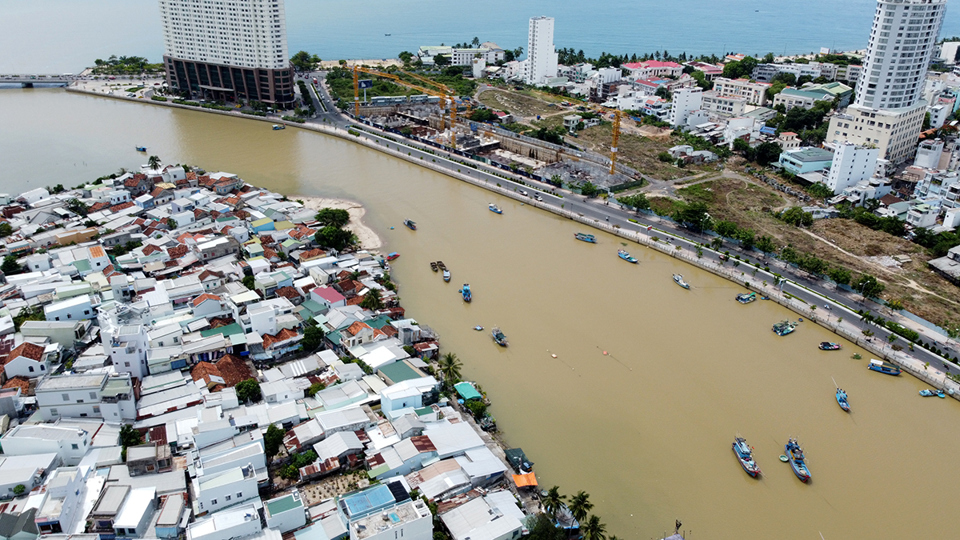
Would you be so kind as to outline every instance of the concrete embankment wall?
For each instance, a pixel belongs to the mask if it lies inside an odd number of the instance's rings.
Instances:
[[[68,91],[135,102],[224,115],[301,128],[341,138],[491,191],[524,203],[659,251],[761,293],[771,300],[869,351],[878,357],[893,363],[932,386],[955,391],[951,396],[960,401],[960,384],[946,378],[943,372],[926,367],[923,363],[902,351],[894,351],[883,340],[871,339],[846,327],[835,316],[831,321],[831,313],[824,310],[818,310],[801,301],[779,293],[773,284],[777,279],[772,273],[743,264],[749,272],[734,267],[732,259],[726,266],[699,258],[691,249],[680,249],[666,239],[675,238],[684,242],[690,241],[658,229],[637,232],[628,230],[523,196],[515,191],[497,185],[496,181],[475,178],[460,171],[472,169],[455,161],[435,155],[426,158],[410,155],[394,148],[398,145],[407,146],[407,141],[372,133],[369,126],[364,126],[364,134],[383,139],[383,144],[352,134],[346,130],[326,125],[295,123],[274,118],[245,115],[236,112],[222,111],[164,102],[104,94],[76,88],[67,88]],[[480,171],[507,177],[507,172],[490,168],[478,163],[473,163]],[[454,169],[438,164],[437,160],[454,164]],[[847,311],[848,322],[853,321],[856,314]],[[428,148],[429,152],[436,153],[436,149]],[[518,176],[517,181],[526,181]],[[705,252],[710,250],[703,246]]]

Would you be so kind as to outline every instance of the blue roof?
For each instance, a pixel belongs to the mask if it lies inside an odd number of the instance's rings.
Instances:
[[[455,388],[460,396],[466,401],[474,399],[482,399],[482,395],[478,392],[472,384],[468,382],[462,382],[455,385]]]
[[[772,127],[765,126],[760,129],[760,132],[764,134],[775,135],[776,133],[776,128]]]
[[[375,512],[392,505],[397,501],[388,486],[384,484],[381,484],[351,495],[343,497],[340,502],[351,519],[364,515]]]

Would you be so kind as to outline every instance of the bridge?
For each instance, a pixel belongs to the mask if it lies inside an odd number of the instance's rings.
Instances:
[[[66,86],[73,82],[83,78],[70,74],[0,74],[0,84],[19,84],[24,87],[32,87],[36,84],[46,84]]]

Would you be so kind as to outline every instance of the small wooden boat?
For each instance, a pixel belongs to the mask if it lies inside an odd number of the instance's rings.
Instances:
[[[841,344],[832,342],[821,342],[818,346],[820,350],[830,351],[837,350],[841,350]]]
[[[495,204],[491,202],[488,206],[488,209],[492,212],[496,213],[497,214],[502,214],[503,212],[501,208]]]
[[[436,262],[438,269],[442,271],[447,269],[447,268],[443,262],[444,261],[438,261]]]
[[[495,342],[502,347],[508,347],[508,342],[506,336],[502,332],[499,327],[494,327],[492,331],[492,336]]]
[[[392,252],[388,254],[387,258],[388,262],[396,259],[401,255],[397,252]]]
[[[931,389],[924,389],[919,391],[919,395],[922,397],[933,397],[937,395],[936,391],[935,391]]]
[[[895,365],[887,362],[871,359],[867,367],[871,370],[890,375],[897,376],[901,374],[901,370]]]
[[[430,266],[432,271],[434,272],[438,272],[439,269],[437,263],[435,262],[430,262]]]
[[[142,146],[136,146],[136,151],[141,152],[146,152],[147,150],[147,148]]]
[[[808,482],[811,478],[810,472],[805,462],[805,457],[802,449],[795,438],[790,438],[785,446],[785,455],[787,456],[793,470],[797,477],[804,483]]]
[[[846,392],[842,389],[838,388],[836,392],[836,399],[840,408],[846,412],[850,412],[850,407],[847,396]]]
[[[636,264],[639,262],[636,258],[631,256],[629,253],[624,250],[620,249],[618,252],[618,257],[630,263]]]
[[[451,274],[449,270],[448,269],[444,269],[442,273],[443,281],[445,282],[449,282],[451,278]]]
[[[748,293],[742,293],[737,295],[736,298],[737,301],[742,304],[746,304],[756,301],[757,297],[756,293],[752,292]]]
[[[737,436],[732,444],[732,448],[737,458],[745,472],[750,476],[755,478],[762,472],[753,457],[753,448],[748,445],[743,437]]]
[[[415,222],[411,220],[408,219],[403,221],[403,225],[414,231],[417,230],[417,226]]]
[[[690,289],[690,285],[685,282],[682,275],[678,274],[673,274],[673,278],[674,282],[680,286],[685,289]]]
[[[582,241],[596,244],[597,241],[594,235],[590,234],[583,233],[577,232],[575,234],[575,238]]]
[[[946,396],[943,390],[942,389],[938,389],[940,390],[937,390],[937,397],[942,398],[940,399],[945,399]]]
[[[772,330],[779,336],[784,336],[794,332],[797,326],[797,323],[786,320],[780,322],[773,325]]]
[[[468,302],[468,303],[472,301],[472,292],[470,288],[469,284],[464,284],[461,290],[463,301]]]
[[[285,128],[285,126],[284,125],[280,125],[274,124],[272,127],[273,130],[284,130]]]
[[[479,331],[483,331],[484,329],[484,327],[480,325],[478,325],[474,327],[474,330]]]

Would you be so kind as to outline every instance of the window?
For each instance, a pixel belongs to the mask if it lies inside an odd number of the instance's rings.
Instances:
[[[212,499],[211,502],[211,504],[215,505],[218,504],[218,500],[216,499]]]
[[[100,414],[100,407],[98,406],[94,406],[93,408],[93,412],[96,414]]]
[[[32,373],[33,371],[34,373],[34,367],[32,366],[28,366],[28,371]]]
[[[42,363],[40,366],[40,370],[43,371],[45,371],[45,367]]]
[[[232,496],[230,495],[226,495],[225,499],[226,501],[230,501],[232,498]]]
[[[70,399],[69,394],[65,394],[67,393],[63,394],[62,395],[62,399],[65,401],[70,401]]]
[[[56,408],[51,408],[50,410],[50,414],[53,416],[58,416],[58,412]]]
[[[89,395],[90,395],[90,399],[94,400],[98,399],[96,392],[90,392]]]
[[[73,450],[77,450],[79,448],[77,444],[71,444],[71,447]]]
[[[237,498],[242,498],[242,492],[238,492],[237,494]]]

